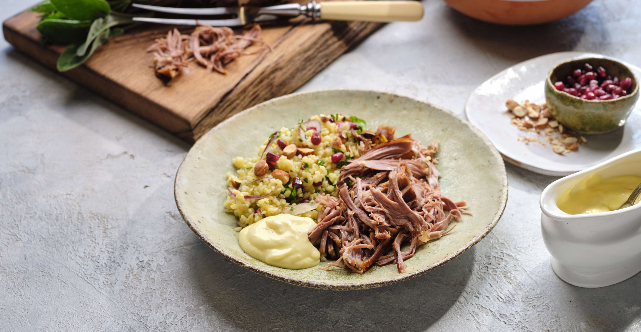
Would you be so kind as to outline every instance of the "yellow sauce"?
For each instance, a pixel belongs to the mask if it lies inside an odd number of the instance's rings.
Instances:
[[[308,239],[308,231],[312,229],[316,224],[311,218],[305,217],[298,217],[287,214],[282,214],[265,218],[241,230],[239,236],[239,242],[242,249],[248,254],[254,258],[274,266],[291,269],[300,269],[312,267],[318,264],[320,260],[320,253],[312,244]]]
[[[600,174],[596,173],[578,183],[561,195],[557,201],[557,206],[563,211],[569,214],[583,214],[607,212],[616,210],[626,202],[632,192],[641,182],[641,177],[632,175],[616,176],[603,179]]]

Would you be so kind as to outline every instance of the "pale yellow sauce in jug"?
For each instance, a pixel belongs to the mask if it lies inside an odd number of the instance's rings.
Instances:
[[[318,264],[320,260],[320,253],[312,244],[308,239],[308,231],[312,229],[316,224],[311,218],[303,217],[299,217],[287,214],[281,214],[274,216],[268,217],[246,227],[240,231],[239,238],[239,242],[242,249],[248,254],[254,258],[274,266],[290,269],[300,269],[312,267]]]
[[[632,192],[641,182],[641,177],[632,175],[616,176],[603,179],[600,174],[596,173],[578,183],[561,195],[557,201],[557,206],[563,211],[569,214],[580,214],[597,213],[613,211],[619,208],[625,203]]]

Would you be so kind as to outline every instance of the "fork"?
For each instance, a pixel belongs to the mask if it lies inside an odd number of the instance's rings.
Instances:
[[[132,4],[133,7],[158,12],[182,15],[214,16],[221,15],[231,15],[237,17],[232,19],[181,19],[134,17],[134,21],[162,24],[191,25],[205,24],[213,26],[242,26],[254,23],[275,21],[281,18],[291,18],[304,15],[313,19],[351,21],[385,22],[402,21],[419,21],[423,15],[423,5],[417,1],[342,1],[317,3],[313,1],[305,5],[294,3],[265,7],[232,7],[210,8],[181,8],[165,7],[137,4]]]
[[[616,210],[620,209],[634,205],[637,199],[641,193],[641,184],[639,184],[634,190],[631,194],[626,202],[620,207]]]

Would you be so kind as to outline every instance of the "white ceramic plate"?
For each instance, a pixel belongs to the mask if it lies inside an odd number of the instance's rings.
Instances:
[[[490,139],[506,161],[536,173],[555,176],[565,176],[588,168],[626,152],[641,148],[641,103],[637,104],[624,127],[609,133],[596,135],[585,135],[589,143],[581,145],[578,151],[563,155],[559,155],[553,152],[549,143],[544,146],[538,143],[526,144],[517,140],[519,136],[530,136],[535,137],[537,133],[526,133],[509,124],[510,120],[504,103],[510,98],[522,103],[526,99],[536,103],[545,103],[544,88],[544,81],[550,69],[559,63],[570,59],[597,56],[598,54],[578,52],[561,52],[538,57],[518,64],[499,73],[479,86],[470,96],[465,107],[466,116],[471,123],[482,131]],[[637,75],[641,75],[641,68],[625,63]]]

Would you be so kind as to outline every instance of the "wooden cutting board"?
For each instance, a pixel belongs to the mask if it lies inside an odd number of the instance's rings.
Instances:
[[[379,27],[380,23],[350,22],[319,22],[300,21],[292,25],[263,27],[262,37],[273,48],[257,55],[243,56],[226,66],[228,73],[224,75],[209,71],[192,62],[189,67],[189,73],[181,76],[166,85],[154,75],[154,71],[151,67],[153,58],[146,50],[158,38],[165,35],[172,27],[159,25],[149,25],[133,30],[101,47],[83,66],[61,74],[132,112],[139,115],[187,141],[193,142],[218,123],[238,112],[269,99],[290,93],[302,85],[352,46],[363,40]],[[64,46],[41,46],[36,26],[40,15],[30,12],[23,12],[3,22],[4,38],[17,49],[55,71],[56,62]],[[180,32],[191,32],[194,27],[183,27]]]

